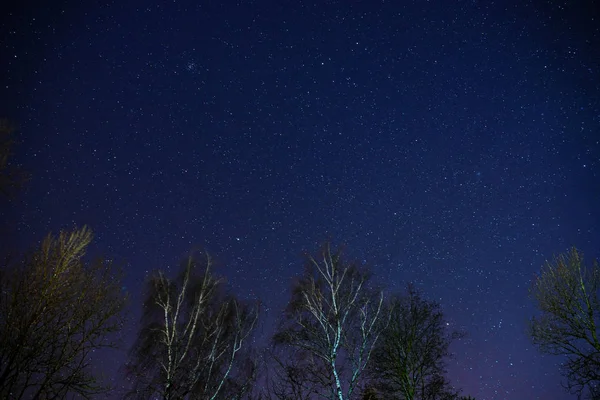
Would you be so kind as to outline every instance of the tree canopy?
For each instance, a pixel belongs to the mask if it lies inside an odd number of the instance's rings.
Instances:
[[[84,256],[92,239],[92,232],[86,227],[47,236],[38,249],[10,268],[5,267],[0,284],[0,397],[13,399],[30,398],[63,398],[68,394],[77,394],[85,398],[109,390],[93,372],[90,357],[93,352],[102,348],[116,346],[115,334],[122,328],[127,297],[121,288],[119,277],[111,263],[100,260],[89,262],[84,261]]]
[[[531,296],[541,315],[532,318],[529,328],[529,333],[535,345],[544,353],[566,357],[562,367],[566,382],[566,387],[571,391],[580,395],[587,393],[593,398],[600,395],[598,391],[600,384],[600,343],[599,339],[600,309],[599,293],[600,285],[600,269],[596,260],[588,267],[584,266],[583,255],[575,247],[567,253],[558,255],[551,261],[546,262],[530,289]]]

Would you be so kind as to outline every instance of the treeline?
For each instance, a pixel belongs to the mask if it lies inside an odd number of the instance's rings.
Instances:
[[[138,335],[125,368],[128,387],[125,393],[114,391],[114,396],[135,399],[439,399],[463,399],[445,377],[445,361],[449,355],[449,344],[461,334],[448,330],[440,305],[426,299],[410,285],[404,294],[387,297],[371,283],[370,274],[361,265],[345,259],[343,253],[327,244],[313,255],[308,255],[303,275],[293,283],[291,297],[267,348],[256,348],[253,343],[259,312],[258,304],[243,302],[227,290],[222,279],[213,272],[211,258],[206,254],[195,254],[186,259],[176,277],[171,279],[161,271],[156,271],[148,281]],[[86,227],[46,237],[40,247],[22,260],[2,269],[0,308],[0,398],[43,398],[90,397],[111,392],[94,375],[90,356],[103,348],[116,346],[115,339],[123,325],[127,298],[116,270],[111,263],[103,260],[85,261],[85,254],[92,239],[91,231]]]
[[[372,284],[371,276],[362,265],[347,260],[339,249],[332,249],[329,242],[312,255],[307,255],[304,273],[293,285],[289,302],[267,346],[259,349],[255,343],[260,305],[239,300],[225,285],[223,278],[214,273],[209,254],[191,254],[182,264],[178,275],[172,279],[159,269],[148,279],[138,334],[123,368],[126,390],[111,388],[96,375],[92,360],[104,349],[117,347],[129,302],[118,268],[105,259],[88,260],[86,254],[94,236],[89,228],[84,227],[47,235],[39,247],[21,257],[4,260],[0,273],[0,398],[33,399],[90,398],[100,395],[136,399],[360,399],[400,398],[413,399],[459,399],[459,392],[445,379],[445,361],[449,354],[449,345],[459,334],[447,330],[440,306],[424,299],[411,285],[403,295],[387,296]],[[10,200],[27,180],[27,174],[10,163],[16,137],[14,127],[3,120],[0,124],[0,193]]]
[[[441,306],[408,284],[403,293],[387,293],[378,287],[363,264],[350,260],[329,242],[306,256],[303,274],[292,283],[289,300],[265,348],[259,348],[255,341],[260,311],[259,304],[241,300],[226,287],[224,279],[213,271],[210,255],[196,252],[184,260],[176,277],[169,277],[159,269],[148,278],[138,334],[123,368],[126,388],[112,388],[98,377],[92,364],[95,353],[117,346],[129,301],[123,287],[119,270],[106,259],[88,260],[85,256],[92,241],[91,229],[85,227],[48,235],[39,247],[21,257],[4,260],[0,269],[0,399],[120,398],[145,399],[352,400],[398,399],[415,400],[469,400],[445,376],[450,344],[465,334],[448,328]],[[532,319],[528,333],[542,352],[566,356],[563,368],[568,391],[594,399],[600,398],[596,388],[600,379],[600,345],[598,341],[600,270],[596,262],[586,269],[581,254],[575,249],[548,262],[531,287],[531,295],[541,314]],[[0,123],[0,192],[9,197],[23,184],[27,175],[9,163],[15,132],[9,124]]]

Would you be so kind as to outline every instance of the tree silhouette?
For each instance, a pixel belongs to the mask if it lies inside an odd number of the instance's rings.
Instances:
[[[126,297],[110,263],[99,261],[87,264],[83,261],[83,257],[92,239],[91,231],[85,227],[68,232],[61,232],[57,237],[48,235],[39,249],[15,266],[4,270],[0,284],[0,398],[20,399],[24,398],[41,399],[64,398],[68,393],[87,397],[107,390],[90,371],[90,357],[95,350],[116,345],[110,337],[121,329],[123,321],[122,313],[126,302]]]
[[[561,367],[567,380],[566,387],[572,392],[582,396],[586,390],[592,398],[600,398],[595,393],[600,382],[600,346],[598,326],[599,326],[600,308],[598,293],[600,286],[600,268],[595,260],[589,268],[583,267],[583,255],[573,248],[566,254],[561,254],[543,266],[541,273],[533,282],[530,292],[537,308],[541,312],[540,316],[532,318],[529,329],[529,333],[535,345],[544,353],[565,356],[566,360]]]
[[[326,376],[327,372],[325,366],[321,363],[317,365],[309,359],[305,359],[306,354],[303,350],[287,347],[281,350],[280,346],[276,346],[272,351],[267,352],[265,356],[266,360],[265,371],[266,369],[266,388],[261,393],[260,399],[295,400],[310,400],[323,389],[324,385],[320,380],[315,380],[314,377]],[[315,371],[318,367],[319,371]]]
[[[372,367],[370,371],[379,390],[385,397],[405,400],[454,399],[459,393],[451,387],[445,377],[445,360],[450,356],[449,347],[452,341],[463,335],[457,332],[448,331],[442,310],[438,303],[426,300],[412,285],[408,285],[407,292],[404,296],[396,296],[391,302],[391,317],[389,325],[383,333],[374,353]]]

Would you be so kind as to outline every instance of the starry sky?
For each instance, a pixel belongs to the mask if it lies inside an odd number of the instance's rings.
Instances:
[[[204,246],[218,261],[217,273],[227,277],[230,287],[243,298],[262,300],[264,320],[275,320],[289,297],[290,280],[302,272],[302,251],[313,251],[326,238],[345,244],[350,256],[368,262],[378,280],[395,292],[411,281],[429,298],[441,303],[452,326],[466,330],[470,336],[454,345],[448,373],[452,382],[480,400],[519,399],[571,400],[560,386],[559,359],[540,355],[525,336],[526,321],[535,312],[527,296],[528,286],[544,260],[575,245],[591,259],[600,256],[600,14],[591,1],[476,1],[417,0],[151,1],[131,0],[103,2],[60,1],[3,5],[0,28],[0,115],[19,123],[21,139],[15,158],[33,177],[14,202],[1,204],[4,243],[21,249],[34,245],[48,232],[87,223],[96,233],[92,253],[110,256],[124,264],[133,320],[140,317],[143,280],[156,268],[172,270],[193,246]],[[118,354],[102,361],[113,372],[121,361]],[[131,340],[138,326],[133,321],[126,336]]]

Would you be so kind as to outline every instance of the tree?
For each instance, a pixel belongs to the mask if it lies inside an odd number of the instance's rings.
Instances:
[[[426,300],[412,285],[408,285],[406,296],[396,296],[391,302],[391,316],[389,325],[382,335],[375,352],[371,372],[380,392],[384,394],[384,398],[392,398],[406,400],[421,400],[454,399],[459,393],[451,387],[445,377],[445,359],[450,356],[449,349],[450,344],[463,334],[448,330],[440,304]]]
[[[266,367],[266,379],[267,383],[266,388],[261,394],[261,398],[283,400],[310,400],[322,387],[319,381],[314,381],[313,376],[320,376],[325,373],[323,364],[315,365],[304,358],[305,352],[299,349],[289,348],[282,352],[281,349],[275,349],[265,355]],[[317,374],[315,368],[320,368]]]
[[[285,365],[297,366],[296,370],[300,372],[298,386],[303,390],[303,394],[317,394],[320,398],[342,400],[356,398],[360,391],[361,377],[370,359],[373,348],[385,325],[386,317],[383,311],[383,293],[374,293],[368,286],[369,276],[355,264],[344,261],[341,250],[331,253],[330,244],[326,244],[316,257],[309,256],[306,270],[302,278],[294,285],[292,297],[277,332],[274,336],[274,343],[276,347],[282,346],[292,352],[295,358],[294,363]]]
[[[131,360],[127,367],[133,385],[127,397],[138,399],[147,399],[156,396],[166,400],[190,398],[197,399],[237,399],[249,391],[254,372],[254,365],[246,358],[242,357],[243,347],[253,332],[257,319],[257,309],[243,304],[232,296],[226,296],[222,290],[222,281],[213,275],[211,268],[211,258],[207,255],[203,270],[200,262],[193,255],[188,258],[179,277],[175,280],[170,280],[160,270],[151,278],[140,333],[131,353]]]
[[[598,329],[600,306],[598,295],[600,287],[600,268],[595,260],[589,268],[583,267],[583,255],[573,248],[566,254],[561,254],[545,264],[531,286],[530,294],[541,314],[537,317],[532,318],[529,328],[529,333],[535,345],[544,353],[564,356],[566,360],[561,367],[567,380],[566,387],[572,392],[582,396],[586,390],[590,394],[596,391],[600,382],[600,346]]]
[[[19,188],[24,184],[27,179],[27,175],[21,169],[11,165],[12,151],[16,141],[15,139],[16,135],[14,126],[6,120],[0,118],[0,194],[6,197],[12,197]]]
[[[103,348],[116,346],[112,336],[122,328],[126,297],[110,263],[102,261],[87,263],[82,260],[92,238],[92,233],[87,227],[68,232],[61,232],[58,236],[48,235],[39,249],[18,264],[4,270],[0,284],[0,398],[20,399],[24,398],[39,399],[63,398],[68,394],[77,394],[85,398],[107,390],[90,370],[90,358],[95,351]]]

